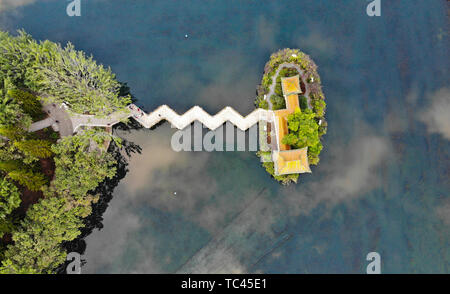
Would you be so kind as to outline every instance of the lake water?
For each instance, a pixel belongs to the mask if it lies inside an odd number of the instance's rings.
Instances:
[[[154,130],[141,130],[122,135],[141,146],[143,154],[131,156],[129,171],[117,188],[104,216],[103,228],[87,237],[85,273],[247,272],[252,273],[365,273],[368,252],[377,252],[382,256],[382,273],[450,273],[449,117],[450,103],[450,76],[448,4],[443,0],[416,0],[382,1],[382,16],[370,18],[366,13],[367,0],[316,1],[296,0],[222,0],[210,1],[188,0],[120,1],[82,0],[82,16],[70,18],[66,14],[66,1],[7,1],[10,7],[0,7],[0,28],[13,32],[22,27],[34,37],[65,43],[69,41],[114,70],[120,80],[128,83],[140,106],[150,111],[164,102],[181,113],[198,104],[213,113],[228,105],[245,114],[252,111],[256,87],[271,53],[285,47],[298,48],[311,55],[318,65],[327,101],[328,134],[324,137],[321,161],[311,175],[301,176],[298,184],[282,188],[267,175],[253,152],[172,152],[169,139],[175,131],[166,123]]]

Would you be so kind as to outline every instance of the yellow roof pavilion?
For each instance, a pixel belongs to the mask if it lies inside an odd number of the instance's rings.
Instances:
[[[275,166],[275,171],[276,175],[292,174],[297,173],[311,173],[311,171],[307,155],[307,146],[306,148],[284,151],[274,152],[273,157],[274,162]]]
[[[302,93],[300,85],[299,75],[295,75],[297,76],[281,78],[281,80],[283,95],[288,96],[286,95],[298,94]]]
[[[288,123],[287,119],[288,115],[294,113],[298,107],[300,110],[298,94],[302,93],[300,85],[300,78],[298,74],[297,76],[284,78],[281,79],[283,93],[286,104],[286,109],[274,110],[274,121],[277,140],[277,149],[272,151],[272,159],[274,163],[275,175],[279,175],[305,173],[311,173],[307,153],[308,147],[292,150],[290,146],[282,143],[283,138],[289,133]]]

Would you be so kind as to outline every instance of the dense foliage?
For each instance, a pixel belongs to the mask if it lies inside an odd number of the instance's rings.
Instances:
[[[8,33],[0,32],[0,80],[10,78],[15,85],[22,85],[34,92],[45,102],[66,103],[72,112],[103,116],[122,109],[131,102],[131,96],[120,97],[120,90],[121,86],[110,69],[97,64],[92,57],[87,57],[84,52],[75,50],[74,46],[69,43],[64,49],[61,45],[49,41],[39,42],[34,40],[22,30],[17,37],[10,36]]]
[[[282,143],[289,145],[296,149],[308,147],[308,155],[309,163],[314,165],[319,162],[319,154],[323,147],[320,141],[318,129],[320,128],[315,118],[316,115],[309,109],[305,109],[304,111],[298,110],[292,114],[288,116],[288,123],[289,133],[283,138]]]
[[[7,222],[7,218],[11,213],[14,209],[19,207],[21,201],[19,189],[12,183],[5,178],[1,178],[0,181],[0,233],[3,233],[7,231],[5,222]]]
[[[82,197],[95,188],[98,184],[106,178],[112,178],[116,172],[113,166],[115,162],[111,154],[105,152],[97,148],[90,151],[90,141],[96,139],[102,140],[105,138],[96,138],[94,132],[86,132],[75,136],[63,138],[58,144],[54,145],[52,149],[55,154],[56,173],[57,177],[52,183],[57,191],[66,191],[75,197]],[[97,141],[98,144],[102,144],[104,141]]]
[[[2,267],[0,267],[0,273],[50,273],[60,264],[64,262],[66,254],[61,247],[61,242],[72,240],[80,233],[79,229],[82,225],[82,221],[80,217],[80,209],[72,209],[64,198],[50,197],[50,198],[41,200],[38,204],[33,205],[22,222],[20,227],[13,235],[14,245],[10,245],[5,252],[5,256]]]
[[[83,53],[74,50],[72,44],[63,49],[60,45],[47,41],[38,43],[22,31],[16,38],[0,31],[0,220],[0,273],[51,273],[65,261],[66,253],[62,246],[62,242],[71,241],[78,236],[83,225],[83,219],[91,213],[91,205],[98,200],[98,195],[91,195],[90,191],[94,190],[104,179],[114,177],[116,160],[105,150],[111,140],[120,144],[119,140],[99,129],[86,129],[74,136],[59,138],[52,130],[43,130],[38,134],[26,132],[32,122],[45,118],[46,114],[42,112],[42,102],[66,102],[74,112],[95,114],[101,116],[122,108],[129,103],[129,96],[119,96],[119,84],[109,69],[105,69]],[[32,205],[23,205],[25,194],[34,199]],[[48,167],[54,164],[54,169],[49,173]]]

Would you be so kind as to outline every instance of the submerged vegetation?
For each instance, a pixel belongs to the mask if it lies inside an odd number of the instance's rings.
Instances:
[[[94,192],[99,183],[114,177],[116,172],[117,157],[106,151],[109,141],[120,147],[120,140],[101,129],[87,129],[73,136],[61,138],[49,128],[33,133],[26,132],[31,123],[47,117],[42,110],[42,103],[66,103],[72,112],[103,116],[120,109],[130,103],[130,96],[121,94],[120,83],[116,81],[110,69],[106,69],[82,52],[78,51],[70,44],[65,48],[49,41],[39,43],[22,31],[16,37],[0,31],[0,236],[0,273],[52,273],[65,261],[67,253],[63,243],[74,240],[79,236],[84,225],[83,219],[91,214],[93,205],[99,200],[99,194]]]

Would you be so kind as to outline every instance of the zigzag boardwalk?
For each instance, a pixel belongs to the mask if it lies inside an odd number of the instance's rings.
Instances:
[[[75,133],[79,126],[100,127],[109,127],[127,118],[132,117],[146,128],[150,128],[164,120],[168,121],[174,127],[178,129],[183,129],[195,121],[198,121],[211,130],[215,130],[227,121],[229,121],[238,128],[243,131],[248,129],[262,120],[266,121],[271,120],[272,112],[268,110],[261,109],[257,109],[245,117],[241,115],[231,107],[226,107],[216,114],[212,116],[205,111],[199,106],[195,106],[183,114],[179,115],[167,105],[162,105],[152,112],[146,114],[132,103],[126,112],[117,112],[105,118],[99,118],[89,115],[71,115],[72,121]]]

